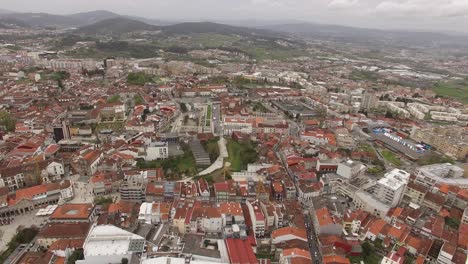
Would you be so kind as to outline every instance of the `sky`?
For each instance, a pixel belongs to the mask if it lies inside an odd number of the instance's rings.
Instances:
[[[205,21],[218,21],[216,22],[249,20],[266,21],[300,21],[371,28],[435,31],[449,31],[468,32],[468,0],[0,0],[0,8],[21,12],[43,12],[57,14],[67,14],[97,10],[109,10],[120,14],[140,16],[164,20]]]

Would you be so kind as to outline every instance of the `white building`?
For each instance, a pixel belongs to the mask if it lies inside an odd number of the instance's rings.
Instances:
[[[456,244],[451,244],[445,241],[440,251],[437,259],[437,263],[442,264],[450,264],[455,263],[451,261],[454,257],[457,248]]]
[[[229,136],[230,135],[234,132],[239,132],[247,134],[252,134],[253,132],[253,124],[256,120],[252,119],[232,118],[224,118],[224,134]]]
[[[250,215],[252,224],[252,228],[254,232],[256,237],[260,237],[265,235],[266,224],[265,217],[261,209],[260,204],[257,200],[252,202],[246,201],[247,206],[249,210]]]
[[[409,179],[410,173],[399,169],[395,169],[390,172],[386,173],[384,177],[377,181],[375,192],[376,197],[381,201],[393,207],[397,206],[400,202]]]
[[[431,187],[437,184],[444,184],[457,186],[461,188],[468,188],[468,178],[462,178],[464,171],[463,169],[457,166],[453,165],[449,163],[444,163],[442,164],[436,164],[424,166],[420,167],[415,170],[416,182],[426,186]]]
[[[54,161],[49,164],[46,169],[49,177],[54,180],[60,180],[63,175],[64,177],[64,168],[63,164],[59,163]]]
[[[349,160],[344,163],[339,163],[338,166],[337,170],[337,174],[344,178],[349,179],[360,175],[360,173],[364,171],[366,167],[360,162],[352,161],[353,160]]]
[[[168,143],[166,142],[152,142],[147,146],[145,159],[146,161],[150,161],[162,159],[167,159],[169,156],[169,152]]]
[[[354,198],[355,196],[354,202],[357,209],[360,209],[368,212],[374,215],[379,217],[383,217],[387,215],[388,211],[390,210],[390,206],[380,201],[373,196],[368,193],[364,191],[356,191]]]
[[[104,263],[111,264],[120,264],[123,258],[128,259],[131,264],[132,254],[137,253],[143,253],[146,241],[143,237],[137,235],[112,225],[94,225],[90,231],[83,245],[84,252],[84,259],[76,261],[77,264],[100,264]]]

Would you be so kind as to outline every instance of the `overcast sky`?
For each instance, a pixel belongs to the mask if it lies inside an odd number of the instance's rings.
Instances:
[[[259,20],[293,20],[363,27],[376,28],[440,31],[461,31],[468,32],[468,0],[0,0],[0,8],[23,12],[43,12],[59,14],[66,14],[103,9],[127,15],[134,15],[165,20],[204,20],[208,21]]]

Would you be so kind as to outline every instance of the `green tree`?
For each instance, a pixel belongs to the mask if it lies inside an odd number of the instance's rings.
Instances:
[[[4,126],[7,131],[9,131],[14,132],[15,130],[16,125],[16,121],[11,115],[9,112],[3,110],[1,111],[0,112],[0,127],[3,126]]]
[[[67,264],[73,264],[78,260],[83,260],[84,258],[83,250],[82,249],[78,249],[74,251],[73,252],[70,256],[67,261]]]
[[[141,95],[137,94],[136,94],[133,99],[134,99],[135,106],[136,105],[143,105],[145,102]]]
[[[121,263],[122,264],[128,264],[128,259],[126,258],[122,258]]]
[[[119,94],[115,94],[117,95],[114,95],[108,98],[107,101],[109,103],[115,103],[120,102],[120,98],[121,99]]]
[[[188,109],[185,103],[183,102],[181,102],[180,105],[181,111],[184,113],[188,111]]]

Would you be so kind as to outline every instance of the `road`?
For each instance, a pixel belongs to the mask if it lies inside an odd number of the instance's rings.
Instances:
[[[308,214],[304,214],[304,218],[306,225],[308,240],[311,255],[314,260],[314,264],[322,264],[322,258],[318,241],[317,237],[315,233],[314,223],[313,219],[315,210],[311,200],[310,203],[306,205],[302,203],[303,211],[308,211]],[[296,189],[296,193],[298,193],[299,187],[297,181],[295,181],[294,175],[289,168],[288,168],[283,156],[278,152],[279,144],[280,146],[282,139],[278,144],[274,146],[274,150],[278,158],[287,172],[288,175],[294,183]]]
[[[212,107],[212,122],[213,134],[220,136],[223,136],[223,131],[221,121],[221,117],[220,104],[213,104]]]

